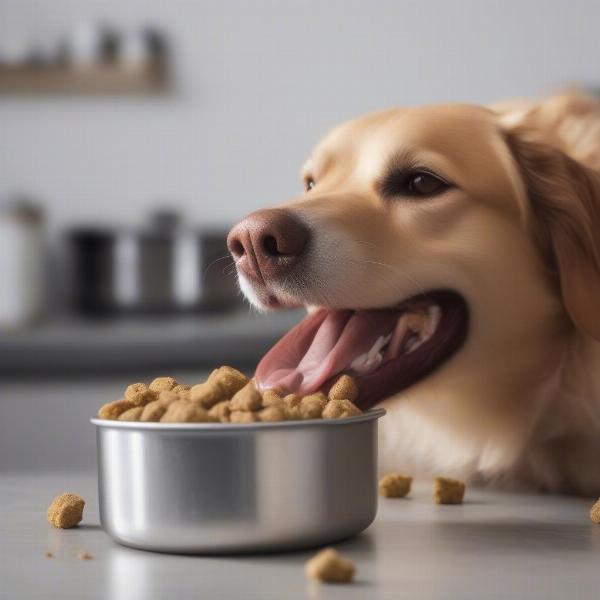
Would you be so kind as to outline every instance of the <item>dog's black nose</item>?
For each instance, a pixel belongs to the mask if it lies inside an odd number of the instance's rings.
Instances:
[[[248,276],[254,279],[265,280],[282,276],[298,258],[302,253],[308,242],[310,233],[308,227],[289,211],[285,209],[262,209],[249,215],[232,228],[227,239],[228,248],[236,262],[237,266]]]

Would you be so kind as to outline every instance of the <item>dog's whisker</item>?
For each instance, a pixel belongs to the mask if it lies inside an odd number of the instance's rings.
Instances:
[[[348,260],[354,263],[359,264],[366,264],[375,266],[387,269],[409,281],[413,285],[420,289],[424,289],[423,285],[419,282],[412,276],[396,267],[382,262],[363,259],[355,259],[349,258]]]
[[[208,271],[217,263],[223,260],[230,259],[233,265],[233,260],[230,254],[227,254],[217,258],[210,263],[209,264],[205,269],[203,275],[203,277],[205,277]]]

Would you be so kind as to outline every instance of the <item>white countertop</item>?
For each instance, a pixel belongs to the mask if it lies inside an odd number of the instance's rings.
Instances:
[[[408,499],[381,499],[377,519],[364,534],[335,546],[357,564],[357,581],[350,585],[324,585],[308,581],[303,574],[304,563],[313,552],[244,556],[201,557],[159,554],[124,548],[113,542],[99,526],[95,475],[49,473],[0,474],[0,598],[33,600],[43,598],[104,598],[112,600],[193,599],[296,599],[434,599],[483,600],[489,598],[597,599],[600,595],[600,527],[589,521],[590,500],[529,494],[511,494],[469,489],[463,506],[435,506],[431,500],[431,481],[419,481]],[[45,509],[56,494],[69,491],[82,495],[87,502],[82,526],[71,530],[55,530],[46,522]],[[85,561],[76,556],[81,551],[89,552],[93,558]],[[53,552],[53,558],[45,558],[46,551]]]

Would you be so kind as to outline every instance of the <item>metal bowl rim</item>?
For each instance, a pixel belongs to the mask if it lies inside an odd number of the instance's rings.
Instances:
[[[172,423],[125,421],[102,419],[95,417],[90,419],[91,423],[100,428],[110,428],[130,430],[146,430],[164,432],[191,431],[198,431],[219,433],[229,431],[243,431],[268,430],[294,428],[308,428],[337,427],[379,419],[386,414],[386,410],[382,408],[370,409],[359,415],[336,419],[312,419],[293,421],[263,422],[249,423]]]

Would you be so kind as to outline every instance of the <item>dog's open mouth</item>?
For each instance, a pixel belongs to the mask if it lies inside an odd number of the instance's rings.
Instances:
[[[466,338],[468,326],[468,307],[462,296],[454,291],[441,290],[415,296],[390,309],[356,310],[335,310],[321,309],[305,318],[285,335],[262,359],[256,370],[256,379],[262,389],[277,387],[304,395],[329,387],[340,374],[347,373],[354,377],[359,387],[359,406],[365,409],[421,380],[459,349]]]

